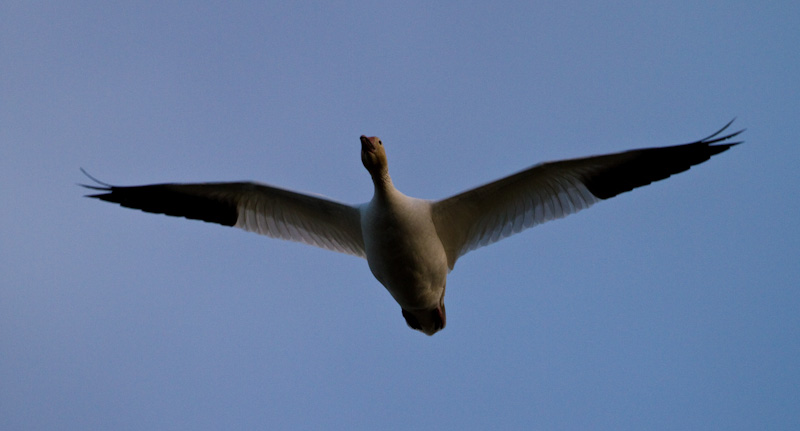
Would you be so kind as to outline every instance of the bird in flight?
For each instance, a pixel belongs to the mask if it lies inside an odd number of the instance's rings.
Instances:
[[[142,211],[201,220],[242,229],[271,237],[295,241],[365,258],[373,275],[388,291],[400,306],[407,326],[431,336],[446,326],[444,298],[446,278],[460,256],[541,223],[560,218],[588,207],[595,203],[687,170],[740,143],[729,141],[744,131],[723,134],[732,121],[715,133],[695,142],[672,146],[639,149],[604,155],[542,163],[492,182],[437,201],[418,199],[404,195],[395,188],[389,175],[386,151],[380,138],[361,136],[361,159],[373,182],[374,194],[369,202],[355,206],[254,182],[171,183],[136,186],[112,186],[82,172],[98,184],[81,186],[101,192],[87,196]]]

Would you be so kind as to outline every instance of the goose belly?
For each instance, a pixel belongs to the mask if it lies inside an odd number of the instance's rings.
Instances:
[[[448,268],[445,252],[431,221],[426,222],[426,217],[373,217],[365,225],[364,240],[368,263],[371,271],[403,308],[408,310],[425,309],[438,306],[444,293]]]

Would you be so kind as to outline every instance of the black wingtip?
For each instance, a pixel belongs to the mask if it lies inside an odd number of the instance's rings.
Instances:
[[[736,119],[736,116],[720,129],[712,134],[704,138],[692,143],[700,143],[704,144],[709,145],[725,141],[733,138],[743,133],[747,129],[742,129],[732,133],[726,135],[720,136],[723,132],[729,128]],[[728,143],[724,144],[729,148],[729,147],[743,143],[745,141],[738,141],[736,142]]]
[[[105,192],[111,192],[114,187],[107,183],[101,181],[89,174],[85,169],[81,167],[80,171],[90,179],[100,185],[90,185],[79,183],[76,184],[87,189]],[[103,199],[103,196],[107,196],[109,193],[103,193],[101,194],[90,194],[84,195],[84,197],[100,199]]]
[[[722,133],[729,128],[736,119],[736,116],[720,129],[714,133],[700,140],[687,144],[691,146],[701,145],[707,149],[709,157],[726,151],[734,146],[744,143],[744,141],[726,142],[746,131],[744,128],[732,133],[724,134]]]
[[[101,185],[108,189],[112,188],[113,186],[98,179],[88,173],[84,168],[80,167],[80,170],[83,174],[96,183]],[[81,184],[80,185],[88,188],[105,190],[96,186],[92,186]]]
[[[687,170],[691,167],[700,164],[742,142],[726,142],[742,133],[744,129],[728,134],[722,134],[733,124],[733,119],[723,127],[712,134],[699,140],[685,144],[665,147],[650,148],[628,151],[628,159],[622,159],[613,166],[605,170],[601,170],[590,176],[586,176],[583,180],[585,185],[593,195],[600,199],[607,199],[631,190],[669,177],[673,175]]]

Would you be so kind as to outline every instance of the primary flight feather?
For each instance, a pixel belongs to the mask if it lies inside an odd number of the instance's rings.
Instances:
[[[406,196],[395,188],[389,175],[385,149],[380,138],[361,136],[361,158],[374,183],[374,194],[370,202],[355,206],[253,182],[233,182],[131,186],[115,186],[103,183],[86,174],[100,185],[84,187],[102,192],[88,196],[139,210],[207,221],[366,258],[371,271],[399,304],[408,326],[431,335],[446,327],[444,297],[447,275],[459,257],[469,251],[492,243],[538,224],[574,213],[597,202],[685,171],[741,142],[728,142],[743,131],[723,135],[729,124],[704,139],[682,145],[640,149],[605,155],[543,163],[498,180],[439,201],[423,200]]]

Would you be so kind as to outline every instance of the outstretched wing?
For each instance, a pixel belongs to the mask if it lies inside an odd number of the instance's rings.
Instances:
[[[741,142],[722,143],[740,134],[743,130],[720,137],[733,121],[715,133],[695,142],[675,146],[641,149],[612,154],[540,164],[507,177],[434,203],[432,213],[437,232],[443,242],[451,269],[459,257],[469,251],[484,246],[541,223],[568,215],[588,207],[597,202],[685,171]]]
[[[120,187],[103,183],[86,174],[101,186],[83,186],[103,192],[86,196],[144,211],[200,220],[238,228],[276,238],[300,242],[330,250],[365,257],[364,244],[361,230],[359,210],[355,207],[325,199],[252,182],[177,184],[160,184]]]

